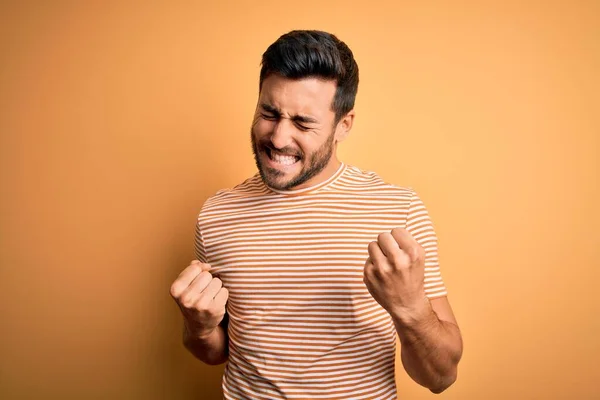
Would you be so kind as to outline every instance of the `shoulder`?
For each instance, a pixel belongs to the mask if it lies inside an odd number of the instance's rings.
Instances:
[[[200,213],[201,215],[211,211],[227,209],[233,207],[237,204],[246,202],[255,197],[263,195],[269,191],[264,184],[260,175],[257,173],[232,188],[224,188],[217,191],[212,195],[206,199],[202,206]]]
[[[383,194],[399,196],[404,199],[409,199],[416,194],[414,188],[410,186],[404,186],[395,184],[387,181],[374,171],[366,170],[353,165],[348,165],[345,173],[341,180],[341,181],[358,189],[366,189]]]

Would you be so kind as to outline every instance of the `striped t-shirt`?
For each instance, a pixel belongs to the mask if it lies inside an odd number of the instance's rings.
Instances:
[[[363,270],[368,254],[368,244],[380,234],[396,227],[406,228],[425,250],[425,291],[429,299],[447,294],[439,269],[436,234],[426,208],[414,189],[387,184],[376,174],[342,163],[336,173],[327,180],[308,188],[286,191],[275,190],[266,186],[258,173],[232,189],[220,190],[205,202],[198,217],[195,239],[195,254],[200,261],[211,264],[213,276],[218,276],[229,291],[229,299],[226,307],[228,316],[229,357],[223,376],[222,387],[225,399],[395,399],[397,395],[394,372],[396,333],[391,317],[371,296],[363,281]]]

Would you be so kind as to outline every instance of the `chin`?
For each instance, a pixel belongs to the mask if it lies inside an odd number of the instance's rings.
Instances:
[[[281,190],[288,190],[294,188],[287,186],[294,181],[295,176],[287,177],[289,176],[283,176],[279,174],[275,174],[267,172],[263,174],[263,179],[268,186],[274,189]]]

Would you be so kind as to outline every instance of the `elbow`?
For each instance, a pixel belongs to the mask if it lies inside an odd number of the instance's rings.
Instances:
[[[436,385],[432,385],[429,389],[433,394],[439,394],[443,392],[455,383],[457,379],[458,371],[458,365],[462,357],[462,339],[461,339],[459,348],[453,355],[451,359],[451,363],[444,372],[440,371],[439,378]]]
[[[227,358],[224,358],[220,359],[202,359],[201,361],[208,365],[213,366],[224,364],[227,360]]]
[[[183,344],[185,349],[197,359],[207,365],[214,366],[218,365],[223,364],[228,360],[228,353],[216,354],[206,349],[195,347],[194,341],[184,340]]]
[[[457,377],[457,368],[455,367],[452,371],[443,377],[439,380],[437,385],[429,387],[430,391],[435,394],[439,394],[443,392],[451,386],[456,381]]]

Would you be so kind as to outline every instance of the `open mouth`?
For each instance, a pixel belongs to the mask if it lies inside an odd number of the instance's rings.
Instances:
[[[265,147],[265,151],[269,159],[273,162],[277,164],[285,166],[289,166],[294,164],[298,162],[301,158],[300,156],[287,154],[283,154],[279,152],[268,147]]]

